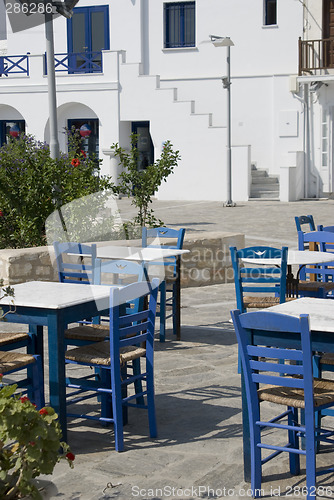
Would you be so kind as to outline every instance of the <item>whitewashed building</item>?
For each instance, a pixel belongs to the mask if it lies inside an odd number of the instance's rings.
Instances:
[[[333,162],[332,147],[334,104],[334,79],[329,68],[334,67],[334,45],[324,45],[324,38],[334,39],[330,29],[334,0],[105,0],[80,0],[71,19],[58,16],[53,20],[59,140],[61,149],[66,150],[64,128],[74,125],[87,132],[86,148],[97,152],[103,161],[102,171],[117,178],[119,167],[109,148],[115,142],[128,148],[131,131],[140,133],[139,147],[142,151],[141,166],[159,156],[164,141],[170,140],[183,159],[156,195],[159,199],[210,200],[226,200],[228,189],[227,133],[228,127],[228,90],[222,84],[222,78],[228,74],[227,47],[214,47],[210,40],[210,34],[231,38],[234,44],[230,49],[231,92],[232,194],[233,201],[244,201],[252,197],[276,197],[284,201],[319,196],[333,191]],[[33,14],[23,22],[36,25],[17,30],[18,17],[10,11],[15,4],[0,4],[0,141],[4,141],[7,135],[23,130],[49,142],[47,69],[45,63],[45,33],[42,21],[37,25]],[[322,40],[316,44],[306,40]]]

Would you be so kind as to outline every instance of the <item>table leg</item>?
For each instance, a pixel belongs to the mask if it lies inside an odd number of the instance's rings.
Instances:
[[[65,369],[65,360],[64,356],[65,352],[64,341],[64,321],[61,313],[59,310],[56,314],[48,316],[48,335],[49,357],[49,377],[50,399],[50,404],[54,409],[58,415],[60,424],[62,431],[62,436],[63,440],[67,441],[66,403]]]
[[[181,340],[181,277],[180,272],[181,266],[180,264],[181,260],[180,256],[177,256],[176,261],[176,296],[175,300],[176,304],[175,305],[176,309],[175,314],[176,312],[176,336],[177,340]]]
[[[29,328],[30,340],[27,348],[27,352],[32,355],[36,354],[40,355],[42,364],[43,380],[44,385],[44,359],[43,336],[43,326],[39,325],[31,325],[30,323]],[[29,378],[33,379],[33,370],[32,366],[28,366],[27,371]],[[31,400],[33,396],[31,388],[28,392],[28,396]]]

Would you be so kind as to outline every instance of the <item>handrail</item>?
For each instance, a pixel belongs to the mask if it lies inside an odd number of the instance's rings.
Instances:
[[[334,39],[303,40],[299,39],[299,77],[304,73],[308,73],[312,74],[313,71],[334,68]]]
[[[0,56],[0,77],[4,75],[8,76],[11,74],[25,74],[29,77],[29,60],[28,55],[20,55],[16,56]]]
[[[101,73],[103,70],[103,64],[102,51],[96,51],[92,52],[85,52],[67,53],[55,54],[55,72],[66,72],[70,74],[83,73]],[[45,70],[45,74],[47,74],[46,54],[44,57]]]

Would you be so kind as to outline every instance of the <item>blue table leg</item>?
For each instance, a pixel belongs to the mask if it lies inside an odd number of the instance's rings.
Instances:
[[[66,403],[65,369],[65,361],[64,356],[65,352],[64,343],[64,327],[65,325],[62,317],[61,311],[48,315],[48,335],[49,357],[49,376],[50,398],[50,404],[58,414],[60,424],[62,431],[62,436],[63,440],[67,441]]]
[[[29,328],[30,339],[27,348],[27,352],[32,355],[39,354],[41,358],[42,363],[43,377],[43,384],[44,382],[44,360],[43,337],[43,327],[39,325],[31,325],[30,323]],[[33,367],[28,365],[27,370],[28,377],[31,379],[33,378]],[[32,388],[28,388],[28,398],[33,399]]]

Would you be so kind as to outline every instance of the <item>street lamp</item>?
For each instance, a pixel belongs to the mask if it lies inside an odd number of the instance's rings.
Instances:
[[[53,12],[48,12],[46,8],[45,15],[45,27],[46,49],[47,72],[48,90],[49,112],[50,144],[50,155],[53,159],[58,158],[60,153],[58,136],[57,113],[56,88],[55,68],[54,57],[54,47],[53,24]],[[64,1],[53,1],[52,5],[56,7],[56,11],[64,17],[69,18],[72,16],[73,12],[72,10],[79,0],[66,0]]]
[[[233,41],[228,37],[224,37],[213,35],[209,35],[212,43],[216,47],[227,47],[227,76],[222,78],[223,88],[227,90],[227,200],[224,206],[231,207],[236,205],[232,201],[232,173],[231,169],[232,165],[231,156],[231,93],[230,62],[230,47],[234,45]]]

